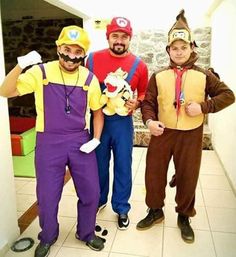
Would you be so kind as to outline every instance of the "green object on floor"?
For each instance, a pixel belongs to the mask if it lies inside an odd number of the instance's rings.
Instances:
[[[24,156],[13,156],[13,164],[14,176],[19,177],[35,177],[34,157],[34,151],[33,151],[28,154]]]
[[[22,153],[23,155],[27,155],[34,150],[36,141],[36,133],[35,128],[33,128],[31,129],[26,131],[20,134],[22,138],[21,143],[23,153]]]

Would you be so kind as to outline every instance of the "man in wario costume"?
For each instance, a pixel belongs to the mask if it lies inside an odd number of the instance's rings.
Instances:
[[[76,238],[85,242],[93,250],[102,250],[104,246],[103,240],[95,235],[95,223],[100,191],[96,158],[94,150],[98,146],[103,124],[103,115],[99,101],[101,94],[100,86],[96,77],[86,68],[81,65],[90,44],[87,32],[78,26],[69,26],[63,28],[56,43],[59,60],[33,66],[22,74],[22,70],[30,65],[41,63],[41,57],[35,50],[24,56],[18,57],[18,63],[6,77],[0,89],[0,95],[7,97],[19,96],[34,92],[37,115],[36,127],[37,135],[35,155],[35,162],[37,182],[37,198],[41,231],[38,236],[40,242],[35,251],[35,257],[41,257],[48,256],[51,245],[56,242],[59,235],[59,226],[57,217],[58,207],[62,192],[66,166],[69,168],[78,198],[78,213],[76,233]],[[94,120],[94,138],[90,140],[90,136],[88,131],[89,109],[93,110]]]
[[[174,162],[176,173],[176,193],[175,200],[177,205],[175,210],[178,214],[177,223],[180,229],[182,238],[186,243],[194,243],[194,233],[189,222],[189,217],[193,217],[196,213],[195,206],[195,194],[199,173],[201,158],[204,115],[210,113],[214,113],[219,111],[233,103],[235,99],[233,92],[222,82],[210,72],[195,65],[198,57],[194,49],[196,45],[193,39],[184,14],[183,9],[176,18],[176,22],[170,30],[168,34],[168,40],[167,51],[170,57],[170,65],[161,71],[153,74],[150,79],[147,92],[142,107],[143,121],[149,129],[152,136],[149,145],[146,158],[146,170],[145,174],[146,194],[146,203],[149,208],[148,215],[137,224],[137,230],[145,230],[164,219],[164,215],[163,211],[165,195],[165,188],[167,184],[167,172],[169,163],[172,157]]]

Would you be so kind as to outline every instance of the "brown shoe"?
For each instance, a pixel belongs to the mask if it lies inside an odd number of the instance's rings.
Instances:
[[[139,230],[145,230],[150,228],[154,225],[161,222],[163,219],[164,221],[164,214],[162,209],[149,209],[148,214],[145,218],[138,222],[137,226],[136,224],[136,229]]]
[[[177,222],[179,229],[180,227],[181,232],[181,236],[183,240],[187,243],[193,243],[194,241],[194,232],[191,226],[190,225],[189,218],[188,216],[180,215],[179,213]]]

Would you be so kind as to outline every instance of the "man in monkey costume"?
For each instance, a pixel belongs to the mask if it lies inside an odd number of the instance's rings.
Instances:
[[[180,229],[183,240],[188,243],[194,243],[194,233],[189,222],[189,217],[193,217],[196,213],[195,206],[195,193],[199,174],[201,159],[204,115],[210,113],[215,113],[232,104],[235,100],[234,94],[228,87],[209,71],[194,65],[198,58],[197,54],[194,50],[197,45],[193,39],[184,14],[183,9],[176,18],[176,21],[168,33],[168,44],[166,49],[170,57],[170,62],[169,66],[162,70],[155,73],[151,76],[146,94],[142,106],[143,121],[149,129],[152,136],[150,142],[146,158],[146,171],[145,175],[146,191],[146,203],[149,208],[148,215],[137,224],[137,230],[143,230],[149,228],[156,223],[160,222],[164,219],[164,215],[163,211],[165,195],[165,188],[167,184],[167,176],[168,166],[171,159],[173,157],[176,173],[176,197],[175,195],[176,206],[175,210],[178,214],[177,223]]]

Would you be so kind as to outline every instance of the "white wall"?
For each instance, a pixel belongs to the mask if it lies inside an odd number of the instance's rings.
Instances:
[[[191,28],[194,28],[202,25],[202,24],[207,22],[206,12],[211,4],[217,0],[197,0],[199,1],[191,0],[164,0],[166,1],[158,0],[147,0],[139,6],[138,1],[135,7],[134,1],[121,0],[117,3],[113,2],[109,0],[85,0],[83,4],[83,10],[86,10],[90,17],[95,18],[100,18],[99,17],[107,19],[111,18],[115,16],[122,16],[126,17],[131,20],[133,27],[134,31],[141,29],[163,29],[167,30],[172,26],[175,21],[175,18],[181,9],[185,9],[187,19]],[[78,6],[82,7],[80,3],[74,5],[76,9]],[[62,2],[69,2],[68,0],[59,0]],[[82,2],[75,0],[69,0],[76,2]]]
[[[221,3],[212,15],[212,43],[211,64],[219,74],[224,82],[236,93],[236,78],[235,74],[236,46],[236,35],[235,31],[236,17],[236,0],[223,0]],[[209,116],[209,126],[213,136],[213,144],[215,149],[223,164],[227,174],[231,181],[235,190],[236,190],[236,118],[236,104],[234,104],[220,112]]]
[[[94,29],[94,19],[92,18],[85,21],[84,22],[84,27],[85,29],[88,33],[91,41],[91,45],[89,49],[89,53],[90,52],[103,49],[108,47],[108,43],[106,37],[106,30],[100,29]]]
[[[4,256],[4,254],[9,248],[14,241],[19,235],[19,229],[17,221],[16,200],[15,188],[14,181],[11,150],[10,140],[9,119],[7,101],[7,99],[0,97],[0,154],[0,215],[0,256]],[[2,28],[0,22],[0,79],[0,84],[5,76],[3,51],[2,34]],[[0,21],[1,19],[1,13],[0,15]]]
[[[110,0],[102,0],[98,1],[94,0],[87,0],[83,7],[88,13],[90,17],[84,21],[84,27],[89,33],[92,42],[90,51],[106,48],[108,45],[106,40],[105,31],[97,29],[95,31],[93,21],[96,19],[110,19],[116,16],[124,16],[130,20],[134,33],[143,30],[165,30],[167,33],[176,20],[175,18],[181,9],[185,9],[185,15],[188,21],[190,28],[193,29],[203,26],[210,26],[210,20],[207,11],[212,4],[213,3],[220,0],[197,0],[199,1],[189,0],[176,1],[170,0],[145,0],[145,4],[140,8],[134,8],[134,1],[120,0],[118,5],[116,4],[111,4]],[[46,0],[50,2],[54,0]],[[59,0],[62,2],[66,0]],[[77,0],[70,0],[75,1]]]

